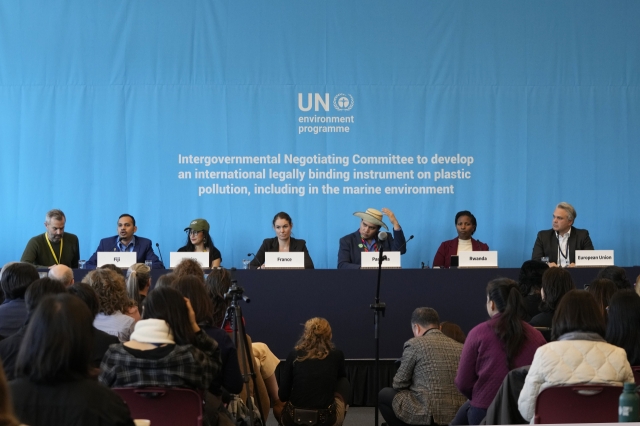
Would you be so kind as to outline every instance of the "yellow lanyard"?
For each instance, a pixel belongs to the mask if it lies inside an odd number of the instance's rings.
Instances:
[[[61,259],[62,255],[63,243],[63,238],[61,239],[60,246],[60,255],[59,253],[60,261],[56,256],[49,239],[48,236],[47,232],[45,232],[45,237],[51,252],[53,256],[56,263],[56,264],[60,264]]]

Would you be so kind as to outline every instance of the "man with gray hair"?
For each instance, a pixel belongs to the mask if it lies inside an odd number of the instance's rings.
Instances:
[[[66,218],[63,212],[57,209],[54,209],[47,212],[44,224],[46,231],[44,234],[38,235],[30,239],[21,257],[21,261],[32,264],[38,268],[46,268],[60,264],[65,265],[71,268],[78,268],[78,262],[80,258],[79,240],[76,235],[64,232],[66,222]]]
[[[411,326],[414,337],[405,343],[400,366],[393,380],[393,388],[383,388],[379,394],[379,409],[389,426],[440,424],[449,424],[467,399],[457,389],[454,383],[463,345],[443,334],[440,330],[438,313],[432,308],[422,307],[414,310],[411,319]]]
[[[595,250],[587,230],[576,228],[572,226],[577,215],[576,211],[572,205],[563,201],[557,205],[553,214],[552,229],[540,231],[537,236],[532,253],[532,260],[540,260],[543,258],[548,258],[547,262],[550,267],[571,267],[575,266],[575,250]]]
[[[71,286],[74,282],[74,278],[73,271],[69,267],[65,265],[59,264],[60,265],[55,265],[50,268],[48,273],[48,277],[52,279],[60,282],[66,287]]]

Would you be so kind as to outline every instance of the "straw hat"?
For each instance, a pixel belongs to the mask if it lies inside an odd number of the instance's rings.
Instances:
[[[369,208],[364,212],[355,212],[353,215],[359,217],[369,223],[383,227],[388,230],[389,229],[386,224],[382,221],[383,213],[376,209]]]

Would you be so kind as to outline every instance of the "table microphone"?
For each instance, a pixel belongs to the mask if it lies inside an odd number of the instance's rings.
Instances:
[[[248,253],[247,256],[251,256],[255,258],[256,255],[253,253]]]
[[[411,235],[405,242],[405,243],[397,250],[401,252],[404,247],[405,249],[405,247],[409,241],[411,241],[414,237],[414,235]]]
[[[382,232],[379,232],[378,237],[379,241],[385,241],[387,239],[388,233],[384,231],[380,231]]]
[[[160,243],[156,243],[156,246],[159,252],[159,256],[162,263],[164,264],[160,249],[159,244]]]

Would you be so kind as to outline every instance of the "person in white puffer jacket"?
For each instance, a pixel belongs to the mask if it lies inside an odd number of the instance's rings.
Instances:
[[[556,340],[538,348],[518,400],[518,408],[524,419],[531,422],[534,417],[537,397],[541,391],[549,387],[576,384],[609,384],[622,386],[623,382],[634,382],[634,377],[624,349],[611,345],[604,340],[605,330],[604,318],[593,296],[584,290],[572,290],[563,297],[553,317],[552,338]]]

